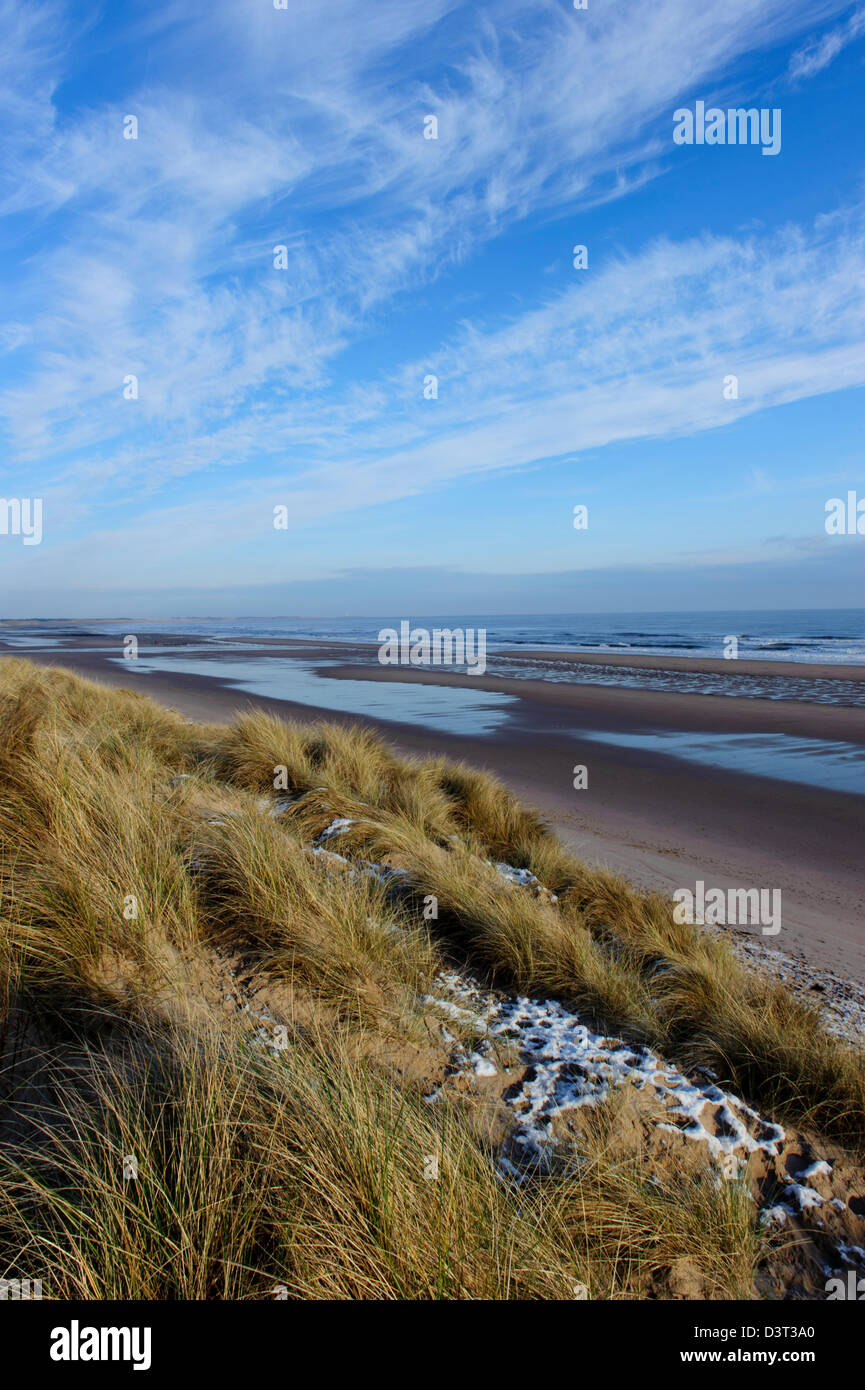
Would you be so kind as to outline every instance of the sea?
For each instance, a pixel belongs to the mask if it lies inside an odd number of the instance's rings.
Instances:
[[[94,651],[113,650],[110,659],[146,690],[149,676],[171,674],[213,677],[242,694],[280,699],[308,707],[455,734],[485,736],[512,730],[521,704],[513,693],[453,684],[370,681],[362,670],[352,679],[345,667],[368,665],[369,652],[350,644],[379,644],[379,632],[408,620],[414,627],[486,629],[487,676],[623,687],[647,690],[865,708],[865,680],[840,673],[843,664],[865,665],[865,609],[523,615],[398,613],[373,617],[197,617],[123,618],[95,622],[40,619],[0,624],[0,637],[5,648],[36,659],[73,637],[91,637]],[[597,732],[575,726],[573,735],[666,754],[677,759],[865,795],[865,744],[822,738],[806,739],[787,734],[699,734],[641,729],[630,733]],[[626,656],[723,657],[731,636],[738,639],[738,657],[709,672],[627,665]],[[269,650],[265,639],[347,645],[340,652],[298,651],[289,657]],[[554,652],[594,652],[595,662],[579,666],[554,660]],[[132,662],[121,654],[121,639],[131,634],[138,638],[139,656]],[[794,671],[780,676],[767,664],[773,660],[795,663]],[[766,662],[765,673],[740,670],[743,661]],[[839,677],[825,676],[817,664],[838,666]],[[619,657],[615,664],[602,661],[605,653]]]
[[[488,651],[520,648],[699,657],[722,657],[729,637],[737,637],[739,660],[780,660],[807,663],[865,664],[865,609],[848,608],[651,613],[634,612],[530,615],[400,613],[361,617],[186,617],[180,615],[143,620],[139,618],[76,624],[77,631],[89,634],[166,631],[166,627],[201,637],[260,637],[376,643],[379,631],[407,620],[418,626],[485,629]],[[45,632],[53,627],[51,619],[33,620]]]

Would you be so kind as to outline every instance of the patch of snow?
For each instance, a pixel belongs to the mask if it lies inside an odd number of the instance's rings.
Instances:
[[[496,870],[500,875],[510,882],[529,887],[536,887],[544,892],[547,892],[536,876],[527,869],[518,869],[505,862],[494,862],[486,859],[485,863]],[[551,902],[558,902],[558,895],[550,893],[549,898]]]
[[[336,852],[327,850],[317,845],[309,846],[311,854],[321,858],[323,862],[335,861],[347,866],[347,876],[352,879],[359,875],[372,877],[383,884],[387,884],[397,878],[406,876],[408,871],[400,868],[391,868],[383,864],[378,864],[363,860],[350,860]]]
[[[472,1052],[470,1060],[473,1073],[477,1076],[493,1076],[497,1074],[497,1068],[489,1059],[478,1052]]]
[[[485,861],[490,867],[494,867],[502,877],[510,881],[526,886],[540,885],[536,876],[527,869],[518,869],[504,862],[497,862]]]
[[[273,801],[268,797],[261,797],[256,804],[258,810],[275,818],[285,813],[293,804],[297,797],[295,796],[285,796]]]
[[[797,1212],[802,1212],[823,1204],[825,1199],[812,1188],[793,1182],[785,1187],[784,1196],[796,1205],[792,1209]]]
[[[581,1107],[599,1105],[616,1089],[630,1082],[639,1090],[651,1089],[669,1117],[660,1127],[705,1144],[728,1180],[740,1176],[743,1166],[737,1161],[758,1150],[774,1158],[785,1137],[783,1129],[760,1115],[739,1098],[713,1083],[697,1085],[645,1046],[635,1046],[593,1031],[557,1001],[514,997],[499,999],[478,989],[457,976],[439,976],[444,996],[427,996],[424,1001],[493,1040],[498,1038],[515,1046],[529,1074],[518,1091],[507,1098],[517,1120],[513,1143],[519,1146],[527,1164],[547,1166],[554,1118]]]
[[[324,829],[318,837],[319,842],[343,833],[351,826],[355,823],[353,820],[344,818],[336,818],[329,826]]]
[[[791,1212],[782,1204],[778,1204],[770,1208],[765,1209],[760,1215],[761,1224],[765,1226],[772,1224],[785,1225]]]
[[[820,1176],[831,1177],[832,1166],[826,1160],[816,1160],[809,1165],[805,1170],[799,1173],[799,1178],[803,1181],[808,1181]]]

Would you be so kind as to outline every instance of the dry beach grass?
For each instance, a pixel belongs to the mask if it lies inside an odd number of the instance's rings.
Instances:
[[[858,1156],[865,1150],[865,1055],[824,1031],[816,1013],[738,963],[724,941],[673,921],[672,904],[571,858],[535,815],[487,775],[437,757],[400,762],[375,735],[334,725],[297,726],[251,711],[227,726],[194,724],[143,697],[9,658],[0,667],[0,1274],[43,1278],[47,1297],[144,1299],[299,1297],[332,1298],[570,1298],[581,1284],[595,1297],[752,1297],[772,1244],[742,1183],[719,1182],[706,1154],[648,1153],[623,1092],[582,1116],[546,1171],[507,1180],[496,1160],[508,1126],[501,1104],[470,1085],[446,1087],[447,1053],[425,1000],[443,970],[469,970],[488,986],[561,1001],[594,1025],[692,1068],[708,1067],[753,1104]],[[498,860],[532,873],[544,888],[514,885],[493,867]],[[124,1178],[124,1157],[134,1156],[139,1177]],[[322,833],[343,820],[338,842]]]

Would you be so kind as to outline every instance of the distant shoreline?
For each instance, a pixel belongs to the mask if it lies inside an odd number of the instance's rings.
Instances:
[[[598,666],[728,675],[732,674],[865,681],[865,664],[807,661],[771,658],[743,658],[731,659],[658,653],[585,650],[580,648],[512,647],[488,644],[491,657],[543,661],[561,665]],[[230,633],[219,639],[224,643],[281,649],[312,649],[318,652],[333,650],[376,657],[378,643],[338,637],[312,638],[288,636],[263,636]],[[97,634],[45,632],[46,640],[56,637],[73,649],[101,639]],[[3,630],[12,628],[37,636],[33,623],[22,620],[0,620],[0,645],[3,641]],[[209,644],[209,635],[186,632],[171,634],[172,643]],[[159,646],[160,630],[138,632],[141,646]],[[422,668],[388,668],[403,669],[422,675]],[[118,649],[122,648],[122,636],[116,635]],[[69,627],[81,626],[69,620]],[[116,634],[103,634],[102,640]],[[114,619],[97,621],[116,623]]]
[[[641,613],[511,615],[506,614],[416,615],[399,620],[408,627],[415,622],[429,629],[466,629],[484,633],[487,653],[500,659],[528,659],[637,667],[668,661],[701,664],[669,665],[662,669],[713,674],[738,668],[742,674],[820,674],[862,679],[865,668],[865,609],[843,609]],[[199,641],[322,643],[350,652],[378,646],[378,633],[396,621],[392,616],[330,617],[122,617],[105,618],[0,618],[0,633],[68,639],[77,637],[95,639],[132,631],[141,641],[190,637]],[[737,656],[730,658],[730,647],[736,634]]]

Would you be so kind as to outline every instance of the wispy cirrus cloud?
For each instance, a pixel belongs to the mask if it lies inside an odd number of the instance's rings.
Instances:
[[[730,83],[735,64],[841,15],[843,0],[820,0],[805,14],[781,0],[732,0],[721,10],[680,0],[577,12],[553,0],[507,0],[469,5],[457,0],[331,0],[325,21],[318,0],[294,0],[288,12],[258,0],[162,4],[105,33],[98,8],[0,1],[12,68],[2,194],[5,319],[0,328],[7,383],[0,398],[12,476],[36,478],[70,533],[55,552],[58,576],[71,555],[94,575],[116,555],[142,579],[156,555],[191,572],[229,532],[229,549],[255,536],[267,499],[290,501],[296,525],[616,442],[710,429],[763,407],[862,382],[853,342],[863,327],[859,212],[798,233],[658,238],[553,294],[531,292],[528,307],[504,320],[500,288],[483,295],[463,326],[438,291],[454,268],[471,264],[527,221],[612,204],[669,173],[669,114],[701,84]],[[98,95],[72,97],[86,41],[131,77]],[[422,353],[410,333],[380,346],[386,316],[428,311],[436,307]],[[423,402],[418,384],[428,370],[441,376],[439,401]],[[739,402],[724,402],[718,381],[728,371],[741,376]],[[139,399],[124,401],[121,383],[130,372],[139,379]],[[122,117],[138,116],[139,139],[123,140]],[[439,140],[423,140],[423,116],[437,116]],[[288,247],[289,270],[272,266],[276,243]]]
[[[790,60],[789,75],[795,81],[806,80],[827,68],[848,45],[865,34],[865,7],[856,10],[845,23],[835,27],[816,40],[810,42],[795,51]]]
[[[287,12],[235,1],[208,5],[206,15],[168,6],[161,31],[163,75],[177,84],[139,86],[124,102],[71,114],[49,107],[60,72],[35,84],[39,110],[6,155],[16,179],[2,206],[8,215],[38,212],[49,237],[62,216],[62,234],[47,254],[25,259],[9,288],[6,340],[15,347],[14,384],[2,402],[13,448],[25,460],[112,443],[129,435],[132,420],[117,407],[119,384],[128,371],[141,378],[140,417],[187,431],[195,420],[204,436],[227,411],[255,411],[256,388],[275,403],[322,376],[348,339],[362,340],[368,318],[404,290],[419,287],[529,210],[624,194],[658,152],[650,127],[686,84],[710,75],[739,52],[777,40],[796,25],[781,0],[734,0],[721,17],[675,0],[661,7],[626,5],[612,17],[563,12],[560,5],[506,0],[494,7],[386,0],[374,7],[342,0],[331,8],[326,32],[318,5],[300,0]],[[22,68],[30,76],[62,60],[45,35],[62,24],[62,7],[42,7],[29,27],[18,22]],[[271,248],[277,241],[290,247],[290,273],[274,274]],[[439,117],[439,140],[423,141],[420,121],[428,107]],[[121,118],[127,108],[140,120],[139,140],[122,140]],[[425,75],[443,52],[449,60],[435,77]],[[213,70],[223,74],[217,97],[209,83]],[[458,20],[459,42],[448,39]]]
[[[769,407],[865,384],[861,343],[865,330],[865,213],[857,209],[805,229],[789,228],[771,237],[663,239],[610,265],[584,286],[572,286],[493,330],[467,323],[438,353],[439,399],[424,400],[421,387],[428,362],[407,363],[398,373],[343,392],[312,393],[290,407],[270,404],[256,419],[231,420],[207,435],[162,446],[123,445],[113,457],[110,476],[93,475],[94,514],[111,498],[122,505],[136,498],[136,522],[108,530],[96,526],[87,539],[56,548],[57,574],[74,557],[76,570],[95,578],[108,556],[140,584],[152,566],[182,551],[185,570],[207,572],[229,561],[249,567],[243,552],[271,529],[273,505],[287,505],[292,530],[323,519],[449,488],[463,480],[537,467],[546,460],[574,457],[625,440],[671,438],[728,426]],[[191,472],[208,479],[186,502],[160,502],[160,485]],[[79,468],[58,483],[53,498],[55,514],[71,504],[88,472]],[[726,400],[723,388],[730,373],[738,377],[738,399]],[[217,465],[227,470],[217,488],[210,481]],[[815,259],[822,265],[819,287],[814,284]]]

